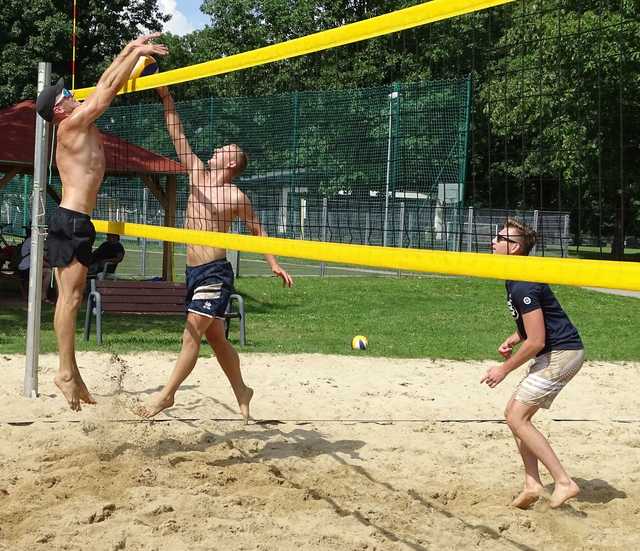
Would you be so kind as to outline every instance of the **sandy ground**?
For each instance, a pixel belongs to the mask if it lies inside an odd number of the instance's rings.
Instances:
[[[498,420],[518,376],[514,374],[493,391],[477,383],[489,363],[299,355],[291,356],[243,355],[246,381],[256,389],[252,410],[254,423],[242,425],[231,390],[214,360],[202,360],[178,397],[178,405],[152,422],[136,420],[127,408],[137,395],[144,398],[166,379],[176,355],[153,353],[117,356],[88,353],[78,355],[83,375],[100,404],[71,413],[51,381],[56,365],[55,355],[41,358],[40,399],[21,398],[24,356],[0,356],[0,549],[193,550],[290,550],[555,549],[639,549],[640,536],[640,364],[588,363],[548,412],[539,414],[539,423],[583,490],[581,496],[555,511],[543,499],[527,512],[507,506],[521,486],[521,469],[508,428]]]

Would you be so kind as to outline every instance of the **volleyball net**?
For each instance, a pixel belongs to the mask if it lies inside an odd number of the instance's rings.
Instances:
[[[371,245],[386,245],[455,250],[460,233],[459,207],[463,199],[468,150],[470,79],[395,85],[370,89],[296,93],[264,98],[210,98],[177,103],[175,108],[185,140],[203,164],[189,174],[176,172],[175,227],[205,227],[211,211],[190,212],[190,225],[185,219],[191,180],[203,179],[201,189],[210,190],[222,176],[207,164],[218,147],[236,143],[248,158],[246,169],[232,179],[251,202],[263,228],[273,237]],[[167,132],[163,106],[159,103],[111,108],[98,122],[101,129],[120,138],[110,169],[116,174],[104,179],[95,214],[98,219],[163,226],[167,207],[159,193],[145,194],[144,189],[163,190],[176,169],[176,147]],[[130,143],[156,155],[147,161],[149,176],[132,178],[126,172],[132,169]],[[223,193],[211,207],[217,212],[229,207]],[[240,223],[233,226],[234,233],[247,231]],[[447,202],[440,201],[446,189]]]
[[[539,79],[548,63],[548,39],[523,38],[528,28],[550,12],[560,15],[561,9],[551,1],[536,9],[525,2],[436,0],[392,13],[249,52],[129,81],[124,93],[178,85],[280,61],[461,16],[469,17],[469,57],[460,61],[457,78],[328,92],[300,92],[265,98],[205,98],[175,103],[183,137],[203,164],[200,174],[185,171],[173,131],[160,102],[112,107],[99,122],[100,129],[114,137],[109,151],[111,164],[94,213],[97,230],[162,241],[392,269],[640,290],[640,264],[567,258],[571,233],[595,213],[581,205],[601,193],[601,215],[610,174],[601,169],[597,181],[589,177],[589,168],[607,157],[607,140],[602,138],[596,158],[588,158],[588,135],[581,135],[563,151],[554,151],[546,137],[560,123],[543,117],[546,99],[562,94]],[[249,198],[268,237],[249,236],[247,228],[236,222],[227,227],[220,213],[231,210],[232,198],[212,199],[216,171],[206,164],[215,150],[226,144],[237,144],[248,158],[247,168],[234,178],[234,183]],[[526,219],[542,237],[532,258],[499,257],[481,254],[509,214]],[[564,42],[561,19],[553,47],[580,48],[585,38],[607,41],[607,26],[601,24],[596,35],[583,34],[574,46]],[[513,33],[492,26],[491,8],[506,4]],[[201,186],[197,209],[189,209],[190,180],[214,179]],[[566,154],[587,166],[572,173],[560,167],[557,157]],[[92,88],[76,90],[77,98],[88,97]],[[522,61],[518,55],[529,48],[535,55]],[[610,143],[625,135],[616,127]],[[604,109],[600,110],[600,131],[604,131]],[[594,61],[603,66],[613,60],[603,57]],[[586,106],[576,119],[589,117]],[[624,31],[624,16],[615,21]],[[624,180],[623,159],[618,171]]]

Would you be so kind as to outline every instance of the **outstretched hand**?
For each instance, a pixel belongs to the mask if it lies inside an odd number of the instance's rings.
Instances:
[[[288,272],[278,265],[272,268],[272,273],[276,276],[280,277],[282,279],[284,287],[292,287],[293,283],[293,279],[288,273]]]
[[[157,44],[150,42],[153,40],[161,36],[163,33],[157,32],[141,36],[131,42],[131,45],[138,49],[141,55],[160,55],[160,56],[168,54],[168,48],[163,44]]]

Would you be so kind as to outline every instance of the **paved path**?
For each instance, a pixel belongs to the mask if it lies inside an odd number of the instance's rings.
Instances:
[[[590,290],[604,293],[631,297],[640,298],[640,291],[631,291],[612,289],[600,288],[588,287],[584,287]]]

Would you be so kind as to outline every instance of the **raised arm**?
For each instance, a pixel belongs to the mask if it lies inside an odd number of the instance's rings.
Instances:
[[[252,207],[251,203],[246,195],[239,191],[239,205],[238,216],[243,222],[252,235],[268,237]],[[269,265],[273,274],[281,278],[284,286],[291,287],[293,284],[293,279],[278,263],[274,255],[266,254],[265,259]]]
[[[108,108],[119,91],[127,81],[136,63],[141,56],[146,55],[162,56],[168,53],[166,46],[149,42],[162,34],[154,33],[142,36],[127,44],[102,75],[97,84],[95,90],[82,105],[75,109],[69,120],[72,124],[89,125],[99,118]]]
[[[181,163],[189,170],[203,171],[205,169],[204,165],[197,155],[194,154],[185,135],[184,129],[179,116],[176,110],[174,101],[170,93],[168,87],[158,87],[157,91],[163,104],[165,122],[169,133]]]

